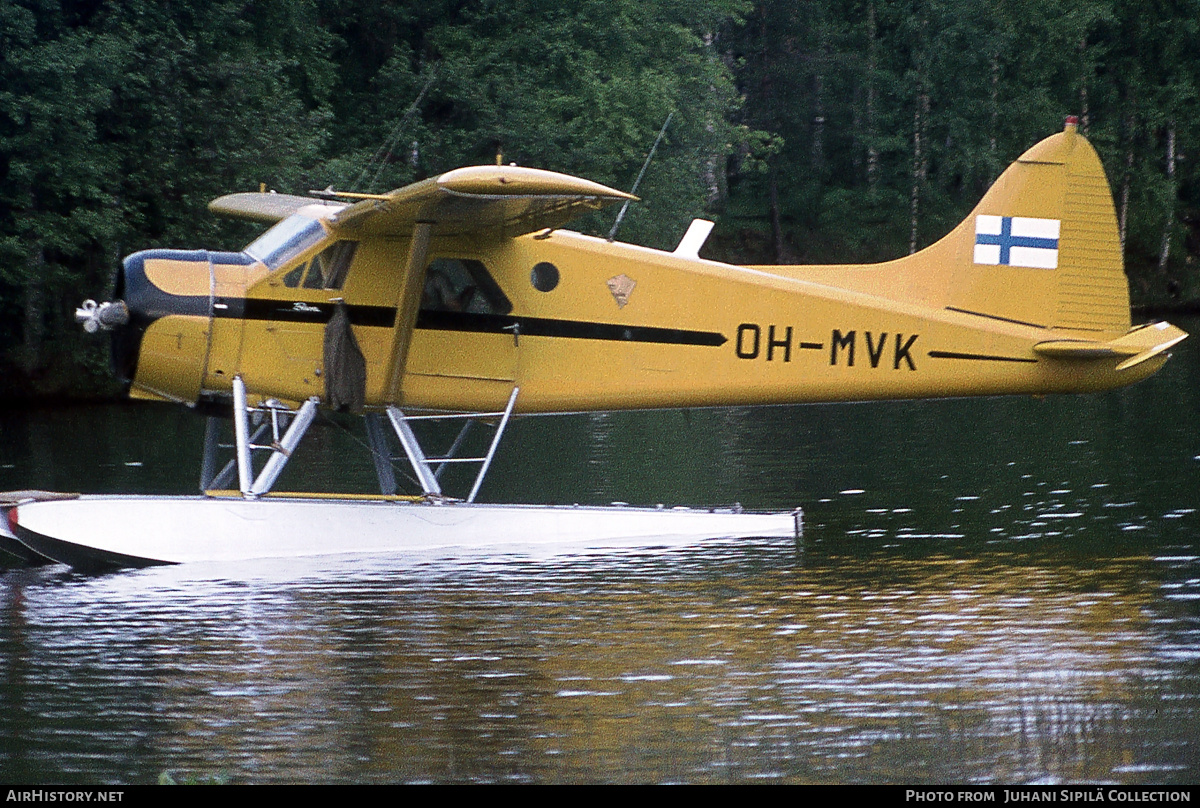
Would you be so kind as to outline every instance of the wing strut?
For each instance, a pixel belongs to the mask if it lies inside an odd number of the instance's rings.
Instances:
[[[388,377],[384,391],[384,400],[397,404],[409,346],[415,325],[424,284],[424,272],[434,223],[418,221],[414,226],[407,260],[397,301],[397,313],[393,328],[393,340],[386,366]]]

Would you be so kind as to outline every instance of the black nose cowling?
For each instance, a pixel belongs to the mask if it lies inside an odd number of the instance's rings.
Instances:
[[[88,300],[76,311],[76,319],[90,332],[104,330],[111,334],[112,369],[115,375],[126,384],[135,382],[147,332],[156,321],[171,315],[208,318],[210,322],[214,312],[214,265],[245,266],[254,262],[246,253],[155,249],[137,252],[125,258],[116,280],[112,302],[98,304]],[[177,356],[168,361],[180,362],[182,357]],[[221,309],[228,312],[231,306],[226,305]]]
[[[112,368],[115,376],[125,383],[131,383],[136,374],[142,338],[149,326],[158,319],[169,314],[186,314],[207,316],[211,308],[208,295],[179,295],[162,290],[147,277],[146,264],[147,260],[162,260],[208,266],[210,259],[208,251],[160,250],[147,250],[132,254],[125,258],[116,280],[113,302],[98,304],[88,300],[76,313],[76,319],[90,332],[101,330],[110,332]]]

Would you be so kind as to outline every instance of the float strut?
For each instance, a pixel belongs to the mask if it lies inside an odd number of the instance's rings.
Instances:
[[[466,420],[450,448],[446,453],[445,458],[439,463],[434,472],[434,476],[440,480],[442,472],[446,467],[447,463],[453,460],[466,437],[474,421],[470,420]]]
[[[394,495],[397,491],[397,484],[391,463],[392,457],[390,448],[387,442],[385,429],[380,415],[373,413],[365,413],[364,419],[368,441],[370,446],[380,488],[381,494],[386,495]]]
[[[268,492],[280,474],[314,418],[316,413],[318,399],[314,397],[309,399],[303,404],[277,445],[273,447],[273,452],[249,492],[251,497],[256,497]]]
[[[442,492],[438,480],[430,467],[427,459],[416,437],[402,412],[394,407],[388,406],[387,413],[399,440],[417,476],[424,494],[428,496],[441,496]]]
[[[219,422],[217,416],[209,416],[206,420],[204,443],[200,480],[200,491],[203,492],[210,489],[216,476],[215,467],[218,444],[218,436]]]
[[[474,501],[486,475],[513,410],[519,393],[519,387],[514,387],[488,450],[474,484],[466,501],[469,503]]]
[[[236,375],[233,380],[233,412],[237,463],[238,467],[239,489],[243,496],[250,496],[253,477],[251,461],[246,389],[243,381],[240,375]]]
[[[227,488],[235,473],[238,462],[236,456],[229,460],[222,468],[205,486],[202,490],[206,492],[214,489],[219,490]],[[260,424],[250,436],[250,445],[256,444],[263,435],[270,427],[269,421]]]
[[[444,465],[450,463],[480,463],[481,467],[466,501],[473,502],[482,484],[514,408],[520,388],[514,387],[504,410],[500,412],[482,413],[452,413],[408,416],[394,406],[387,406],[386,411],[401,444],[417,476],[425,496],[440,497],[442,492],[438,478]],[[425,454],[409,422],[419,420],[441,421],[456,418],[467,418],[467,423],[458,435],[447,456],[431,458]],[[495,434],[485,456],[460,458],[454,456],[464,439],[471,419],[500,416]],[[436,472],[431,464],[437,464]]]

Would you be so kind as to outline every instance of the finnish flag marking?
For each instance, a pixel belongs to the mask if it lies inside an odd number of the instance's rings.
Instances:
[[[975,231],[974,263],[1048,269],[1057,269],[1060,228],[1060,220],[988,215],[976,215]]]

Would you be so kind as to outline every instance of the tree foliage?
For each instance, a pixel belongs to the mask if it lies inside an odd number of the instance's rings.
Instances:
[[[251,232],[209,216],[204,205],[218,194],[267,186],[292,193],[325,186],[382,191],[465,164],[504,160],[576,174],[628,189],[668,113],[672,122],[620,234],[625,240],[670,248],[694,215],[718,218],[712,253],[728,260],[818,262],[891,258],[936,240],[965,214],[1007,164],[1074,113],[1102,155],[1117,201],[1135,299],[1200,296],[1194,261],[1200,250],[1200,177],[1191,159],[1199,138],[1200,0],[812,0],[583,0],[570,6],[548,0],[413,0],[397,4],[347,0],[0,0],[0,398],[32,379],[43,391],[61,388],[103,371],[99,347],[80,338],[70,316],[81,297],[103,295],[122,254],[151,246],[240,247]],[[612,211],[581,221],[581,229],[606,233]]]

